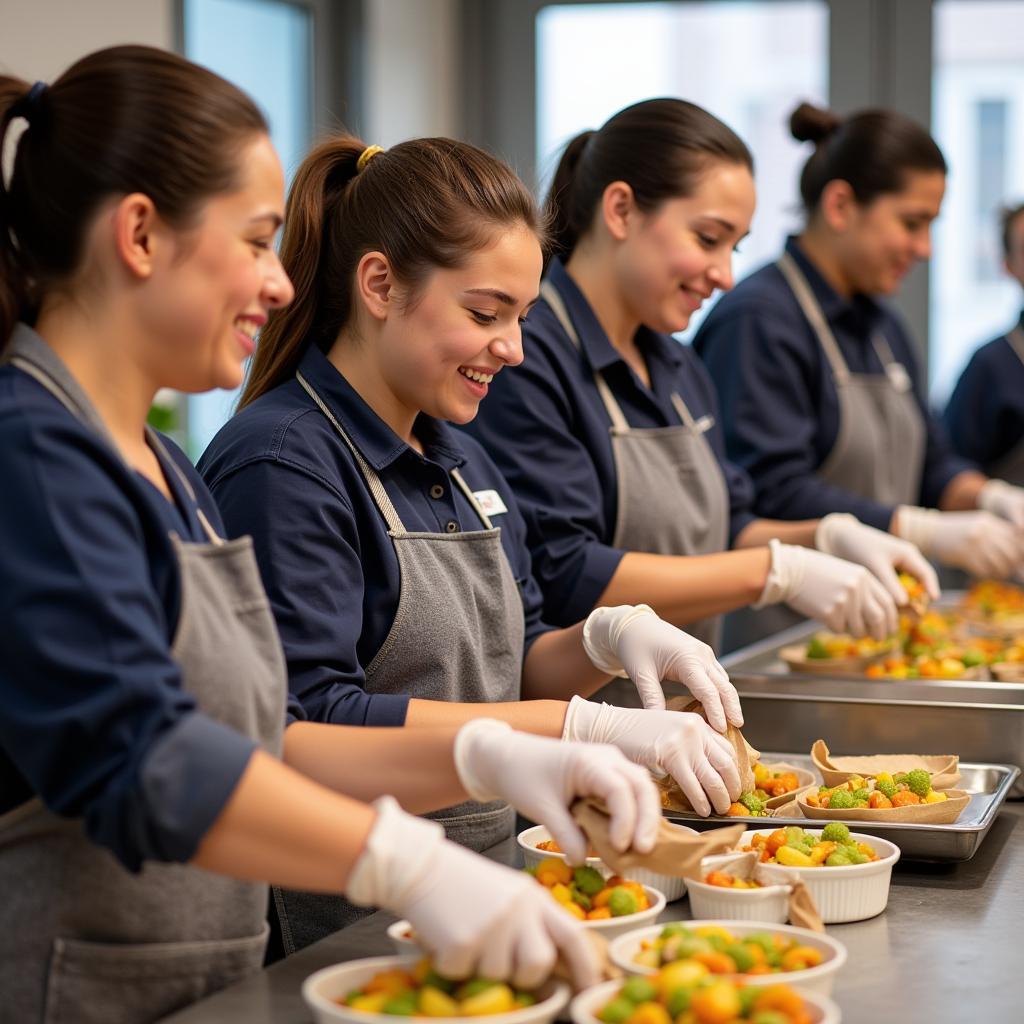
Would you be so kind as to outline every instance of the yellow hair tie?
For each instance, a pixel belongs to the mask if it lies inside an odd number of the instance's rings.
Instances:
[[[371,159],[379,153],[384,152],[384,148],[378,145],[371,145],[366,147],[358,158],[356,168],[357,174],[362,172],[368,164]]]

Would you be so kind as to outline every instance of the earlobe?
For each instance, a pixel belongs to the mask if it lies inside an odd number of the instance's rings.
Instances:
[[[375,319],[385,320],[390,312],[393,299],[394,281],[389,262],[381,252],[371,252],[364,255],[357,266],[356,275],[357,291],[366,309]]]
[[[147,279],[153,274],[154,264],[155,232],[157,224],[157,216],[154,204],[150,198],[140,193],[134,193],[121,198],[113,212],[112,223],[116,250],[121,262],[131,274],[141,279]]]

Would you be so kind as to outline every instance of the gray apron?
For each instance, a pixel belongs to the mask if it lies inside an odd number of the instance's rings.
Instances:
[[[835,443],[816,474],[820,480],[860,497],[887,505],[918,504],[926,447],[926,426],[913,392],[912,382],[906,368],[896,360],[882,333],[875,332],[870,341],[885,371],[881,374],[852,373],[803,272],[789,253],[784,253],[776,263],[815,333],[828,362],[837,394],[839,426]],[[746,645],[804,620],[785,606],[774,606],[755,612],[745,609],[733,614],[727,625],[727,650]]]
[[[994,478],[1001,479],[1018,486],[1024,486],[1024,438],[1021,438],[1009,451],[998,458],[987,469],[988,474]],[[1012,329],[1007,335],[1007,341],[1024,364],[1024,331],[1018,326]]]
[[[420,699],[472,703],[516,701],[520,696],[525,626],[521,596],[500,542],[500,529],[494,528],[459,473],[453,469],[449,477],[464,492],[485,529],[476,531],[440,533],[406,531],[380,480],[321,397],[300,373],[296,377],[351,451],[388,527],[398,561],[401,581],[399,602],[389,634],[365,671],[365,688],[370,693],[407,694]],[[341,898],[275,889],[273,893],[284,949],[289,954],[371,912]],[[448,839],[479,852],[509,837],[514,829],[515,813],[507,804],[497,801],[484,804],[467,802],[426,815],[443,823]]]
[[[617,511],[612,546],[626,551],[681,556],[717,553],[727,550],[730,509],[727,486],[718,459],[703,434],[715,423],[709,415],[696,421],[677,392],[670,396],[682,425],[659,428],[631,428],[604,377],[595,370],[594,381],[610,421],[610,435],[617,482]],[[578,352],[581,348],[580,340],[562,298],[550,281],[543,282],[540,291]],[[720,617],[677,624],[717,649],[720,637]],[[627,680],[616,680],[595,696],[638,707],[639,701],[635,686]]]
[[[87,840],[80,820],[58,818],[34,798],[0,817],[0,882],[7,925],[0,949],[1,1017],[22,1024],[141,1024],[161,1018],[261,968],[266,940],[266,886],[226,878],[183,864],[146,863],[139,875],[127,872],[110,852]],[[280,753],[285,712],[286,671],[277,633],[248,537],[224,543],[197,509],[211,542],[203,545],[173,539],[181,576],[181,610],[172,649],[186,688],[207,715],[258,741],[275,756]],[[16,332],[9,360],[43,384],[73,413],[107,440],[111,440],[93,407],[56,355],[33,332]],[[150,432],[149,443],[159,450],[160,440]],[[177,473],[194,500],[187,478]]]

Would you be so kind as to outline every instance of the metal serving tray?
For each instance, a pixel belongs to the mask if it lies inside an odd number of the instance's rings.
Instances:
[[[1013,765],[960,762],[961,781],[956,786],[971,794],[971,801],[954,824],[919,824],[847,822],[852,831],[879,836],[897,844],[904,860],[952,862],[970,860],[988,832],[1000,808],[1020,774],[1020,769]],[[797,817],[702,818],[665,810],[665,816],[701,831],[727,824],[742,823],[748,827],[763,830],[795,825],[810,829],[821,829],[827,821]],[[811,771],[820,783],[820,776],[808,755],[761,752],[763,762],[783,761]]]
[[[791,672],[777,654],[782,647],[806,641],[821,626],[808,621],[728,655],[721,659],[742,699],[746,736],[754,746],[809,751],[815,740],[822,738],[836,754],[906,753],[929,754],[958,754],[963,762],[1024,766],[1024,684],[994,681],[887,680],[833,677]],[[1018,781],[1011,796],[1024,796],[1024,786]]]

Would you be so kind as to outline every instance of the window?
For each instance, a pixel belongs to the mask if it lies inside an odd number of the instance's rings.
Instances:
[[[944,402],[975,347],[1006,331],[1020,314],[1021,288],[1003,273],[997,216],[1001,206],[1024,199],[1024,2],[1020,0],[938,0],[934,7],[935,55],[933,74],[933,132],[951,167],[943,212],[935,227],[930,290],[930,377],[932,401]]]
[[[828,102],[828,4],[823,0],[792,0],[788,2],[707,2],[567,4],[546,6],[537,15],[537,174],[543,194],[565,142],[581,130],[597,127],[620,108],[643,99],[671,94],[700,104],[733,127],[754,153],[758,203],[750,237],[744,242],[734,267],[738,279],[779,254],[786,234],[800,227],[798,174],[809,151],[789,137],[788,116],[799,101]],[[700,321],[696,316],[687,334],[693,334]]]
[[[275,0],[183,0],[185,56],[228,78],[255,99],[270,123],[272,138],[289,180],[312,141],[312,13],[306,5]],[[195,460],[233,411],[238,392],[219,391],[188,397],[186,449]]]

